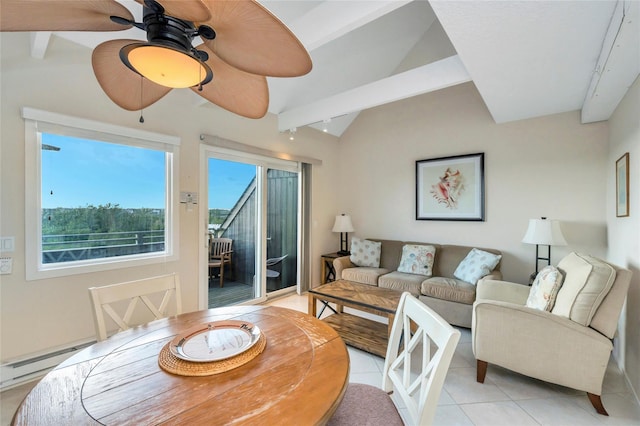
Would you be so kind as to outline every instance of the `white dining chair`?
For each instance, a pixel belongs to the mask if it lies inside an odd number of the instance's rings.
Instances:
[[[152,320],[163,318],[168,315],[171,300],[175,300],[175,315],[182,313],[182,305],[179,275],[173,273],[170,274],[98,287],[89,288],[91,303],[93,309],[97,340],[101,341],[107,339],[107,330],[105,313],[116,323],[120,331],[126,330],[133,326],[132,317],[140,300],[153,316]],[[129,301],[124,314],[119,313],[114,305],[122,306],[117,302]],[[156,300],[162,297],[159,304],[154,303],[152,299]]]
[[[340,405],[327,425],[364,425],[375,426],[404,425],[403,420],[390,396],[394,391],[407,409],[409,425],[430,425],[433,421],[438,401],[451,360],[460,337],[460,331],[455,329],[435,312],[409,293],[405,291],[401,297],[393,324],[386,355],[383,371],[382,388],[364,384],[350,383]]]

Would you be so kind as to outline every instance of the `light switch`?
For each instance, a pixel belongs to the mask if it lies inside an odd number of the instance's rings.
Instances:
[[[0,237],[0,252],[13,252],[15,249],[15,237]]]

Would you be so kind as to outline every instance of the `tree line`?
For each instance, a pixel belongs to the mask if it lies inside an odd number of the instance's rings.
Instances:
[[[140,208],[130,209],[121,207],[117,204],[106,203],[108,204],[98,206],[88,205],[84,207],[42,209],[42,235],[56,235],[102,233],[138,231],[144,231],[163,230],[165,226],[165,218],[164,209]]]
[[[42,208],[42,235],[49,235],[87,234],[120,232],[165,230],[165,215],[164,209],[143,208],[123,208],[116,204],[108,203],[104,205],[88,205],[84,207],[66,208]],[[222,224],[229,214],[229,209],[209,209],[209,224]]]

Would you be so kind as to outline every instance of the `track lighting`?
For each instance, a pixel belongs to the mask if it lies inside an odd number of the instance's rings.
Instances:
[[[325,133],[329,132],[328,131],[328,125],[331,121],[331,118],[328,118],[323,120],[323,126],[322,131]]]

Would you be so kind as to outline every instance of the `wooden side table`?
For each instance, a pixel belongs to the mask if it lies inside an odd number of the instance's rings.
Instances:
[[[333,260],[339,257],[343,257],[340,255],[336,252],[337,253],[330,253],[321,255],[321,261],[322,265],[321,274],[321,284],[326,284],[324,283],[335,281],[336,278],[335,271],[333,264]]]

